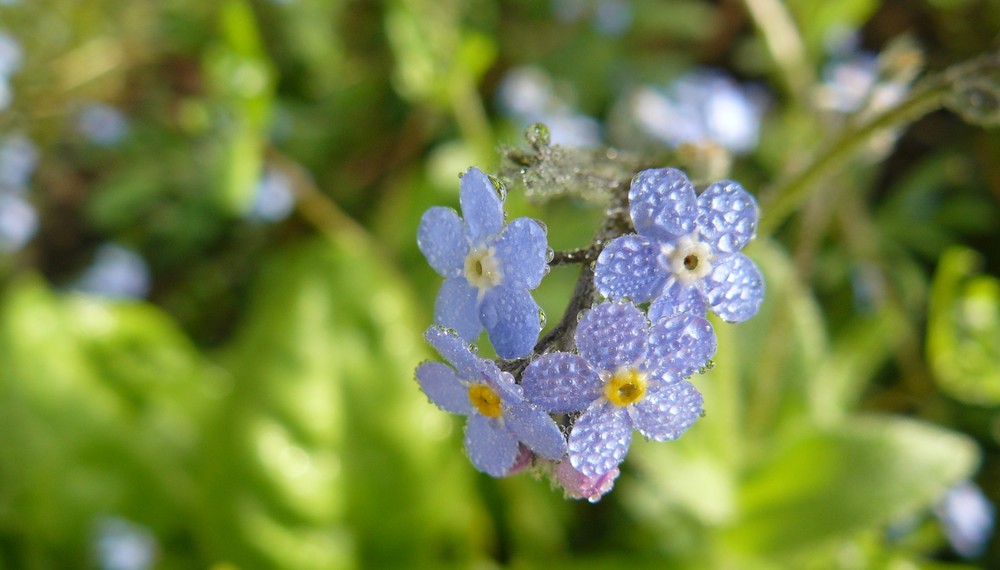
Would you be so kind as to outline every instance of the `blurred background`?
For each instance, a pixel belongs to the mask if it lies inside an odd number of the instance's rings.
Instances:
[[[163,0],[0,0],[0,569],[276,568],[777,568],[1000,568],[993,523],[1000,490],[1000,170],[1000,63],[974,59],[997,45],[1000,4],[989,0],[636,0]],[[435,409],[417,389],[412,370],[434,354],[422,342],[440,281],[416,249],[415,231],[426,207],[458,204],[458,173],[473,165],[497,173],[506,149],[523,145],[525,128],[540,121],[562,149],[615,149],[686,169],[699,184],[732,177],[757,196],[764,212],[758,239],[747,251],[767,275],[768,296],[760,315],[741,325],[720,324],[715,368],[693,380],[704,393],[707,414],[676,443],[635,442],[614,490],[597,504],[569,500],[529,474],[496,480],[475,472],[464,455],[460,419]],[[556,250],[588,245],[604,211],[583,185],[550,200],[530,200],[516,177],[509,182],[508,212],[543,219]],[[552,324],[559,319],[577,275],[573,267],[554,269],[536,293]]]

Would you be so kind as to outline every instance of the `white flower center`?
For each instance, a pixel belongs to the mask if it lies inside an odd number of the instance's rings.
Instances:
[[[689,284],[702,280],[711,270],[712,264],[712,252],[709,245],[698,240],[695,234],[679,238],[675,243],[663,245],[661,249],[661,259],[667,270],[674,274],[682,283]]]
[[[502,277],[498,261],[495,255],[495,247],[479,247],[472,249],[465,259],[465,276],[469,283],[480,290],[480,295],[495,286],[501,283]]]

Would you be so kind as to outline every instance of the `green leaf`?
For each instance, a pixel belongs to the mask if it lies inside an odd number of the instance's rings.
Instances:
[[[283,253],[265,264],[247,320],[224,360],[236,383],[230,406],[219,418],[206,457],[206,475],[212,498],[205,520],[214,550],[240,566],[312,568],[430,566],[441,564],[468,565],[489,530],[471,488],[470,471],[450,418],[427,401],[413,379],[414,367],[425,357],[409,294],[379,257],[380,251],[363,239],[340,237]]]
[[[965,402],[983,405],[995,405],[1000,403],[1000,281],[994,277],[976,274],[980,261],[978,254],[971,250],[957,247],[946,250],[942,256],[933,282],[929,308],[927,354],[939,387],[949,395]]]
[[[868,529],[877,528],[918,509],[927,507],[942,494],[947,487],[969,477],[977,462],[978,454],[975,444],[966,437],[925,423],[896,418],[870,417],[857,419],[838,428],[806,430],[797,441],[779,450],[749,477],[740,494],[741,521],[724,535],[729,547],[741,552],[779,555],[805,551]]]

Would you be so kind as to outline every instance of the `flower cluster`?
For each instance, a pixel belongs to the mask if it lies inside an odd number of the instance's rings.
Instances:
[[[712,312],[725,321],[741,322],[756,314],[763,300],[764,279],[754,263],[740,251],[755,234],[758,212],[755,199],[734,181],[713,183],[699,195],[679,169],[649,169],[635,175],[628,193],[628,210],[635,232],[595,244],[593,272],[583,271],[580,279],[594,279],[583,291],[595,290],[602,296],[570,305],[592,307],[564,317],[557,333],[572,336],[557,344],[548,336],[539,343],[538,306],[528,292],[538,286],[553,258],[542,223],[521,217],[505,225],[502,187],[473,167],[461,179],[462,218],[450,208],[431,208],[422,218],[417,243],[432,267],[445,278],[436,302],[435,321],[424,337],[451,366],[429,361],[418,366],[415,378],[429,399],[442,410],[466,416],[465,446],[475,468],[496,478],[531,468],[546,474],[571,497],[596,501],[613,487],[635,431],[651,441],[677,440],[703,413],[703,396],[688,379],[705,368],[717,349],[714,331],[705,313]],[[501,362],[483,358],[469,344],[485,329]],[[553,351],[553,347],[573,345],[574,351]]]

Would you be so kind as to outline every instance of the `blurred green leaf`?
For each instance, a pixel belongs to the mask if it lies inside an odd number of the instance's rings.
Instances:
[[[230,406],[219,418],[205,463],[214,504],[205,515],[216,550],[240,566],[309,568],[388,567],[470,563],[490,531],[470,486],[471,469],[451,434],[451,419],[426,401],[412,377],[417,362],[427,355],[419,343],[411,298],[379,256],[379,250],[361,238],[340,237],[283,253],[266,264],[247,320],[225,360],[237,383]]]
[[[19,567],[68,567],[87,559],[97,519],[104,515],[123,516],[149,526],[164,540],[188,539],[184,525],[198,494],[191,475],[200,439],[200,422],[219,395],[223,380],[208,369],[188,340],[163,313],[145,304],[122,304],[75,296],[57,296],[35,279],[23,279],[6,293],[0,323],[0,392],[0,433],[4,433],[4,445],[0,447],[0,535],[5,543],[15,539],[23,550],[13,552]]]
[[[854,420],[837,428],[804,430],[797,441],[776,451],[772,457],[750,475],[740,494],[741,522],[726,533],[726,542],[735,550],[750,553],[790,553],[806,551],[838,538],[848,538],[854,533],[886,524],[933,502],[950,486],[970,476],[979,458],[975,443],[966,437],[925,423],[888,417],[867,417]]]
[[[991,276],[976,274],[981,259],[975,251],[957,247],[946,250],[941,258],[933,281],[929,308],[927,342],[927,355],[939,387],[949,395],[965,402],[982,405],[995,405],[1000,403],[1000,280]]]

